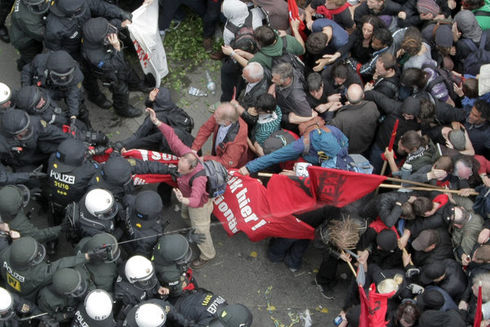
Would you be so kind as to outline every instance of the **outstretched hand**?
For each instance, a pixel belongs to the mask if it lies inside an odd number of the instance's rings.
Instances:
[[[157,126],[159,126],[161,123],[158,119],[154,110],[150,108],[146,108],[146,111],[149,115],[151,122]]]

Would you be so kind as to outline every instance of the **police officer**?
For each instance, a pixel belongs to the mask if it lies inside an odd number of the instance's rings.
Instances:
[[[170,290],[169,297],[180,297],[185,290],[192,290],[198,287],[192,275],[192,271],[190,267],[190,261],[192,257],[192,250],[186,238],[179,234],[171,234],[160,237],[153,250],[152,260],[155,265],[157,277],[160,283]]]
[[[114,289],[114,296],[119,305],[121,305],[119,312],[117,316],[119,320],[126,315],[131,307],[142,301],[168,294],[168,289],[160,286],[156,277],[154,268],[150,260],[140,255],[136,255],[129,258],[123,266],[124,271],[120,273],[116,281]]]
[[[15,93],[15,102],[16,108],[26,111],[30,115],[39,116],[48,123],[60,127],[70,123],[68,114],[53,100],[49,94],[49,91],[43,88],[33,85],[25,85]],[[81,123],[78,120],[77,123]]]
[[[82,64],[82,59],[80,51],[82,35],[82,29],[85,22],[93,17],[101,16],[118,20],[116,24],[118,28],[123,28],[131,23],[131,14],[119,8],[104,1],[86,0],[58,0],[51,8],[47,19],[45,41],[46,47],[51,50],[65,50],[75,59],[81,63],[85,78],[83,85],[87,90],[89,100],[104,109],[110,108],[112,104],[97,87],[97,80],[85,63]]]
[[[29,191],[24,185],[9,185],[1,188],[0,191],[0,214],[2,221],[8,223],[10,229],[17,231],[23,236],[30,236],[40,243],[43,243],[57,239],[58,236],[61,230],[61,226],[48,227],[40,229],[31,223],[29,218],[25,214],[24,209],[27,205],[30,197]]]
[[[211,292],[204,289],[200,288],[185,293],[181,296],[177,298],[174,304],[176,310],[188,319],[193,321],[200,326],[206,326],[216,319],[218,316],[218,312],[224,309],[228,303],[222,296],[216,295]]]
[[[60,216],[62,217],[65,207],[70,203],[79,201],[84,195],[89,185],[89,182],[99,169],[99,164],[87,158],[88,147],[82,141],[72,138],[68,138],[59,144],[57,151],[50,156],[47,169],[48,173],[48,193],[49,199],[55,208],[54,213],[58,215],[55,219],[59,225]]]
[[[84,122],[90,130],[90,123],[87,110],[84,102],[84,97],[82,87],[84,76],[77,63],[67,52],[63,50],[53,52],[40,54],[35,57],[31,63],[24,66],[21,75],[21,86],[34,85],[47,89],[51,97],[57,101],[64,100],[68,108],[70,118],[73,124],[77,117]]]
[[[147,190],[139,193],[135,196],[127,195],[124,200],[126,208],[126,216],[125,220],[126,224],[126,240],[135,240],[134,242],[126,243],[124,248],[129,255],[134,255],[138,254],[149,257],[153,248],[157,241],[158,237],[162,235],[165,228],[168,223],[168,219],[163,217],[162,212],[163,206],[161,198],[155,191]]]
[[[29,301],[25,300],[16,294],[8,292],[4,287],[0,287],[0,327],[18,327],[20,324],[19,318],[27,315],[30,316],[34,316],[42,313],[41,312],[38,307]],[[58,325],[48,316],[43,316],[39,317],[43,322],[45,326],[49,327]]]
[[[31,170],[46,162],[50,154],[56,151],[57,145],[70,136],[63,133],[61,129],[47,123],[39,117],[33,116],[29,116],[26,112],[16,109],[11,109],[3,114],[1,123],[6,143],[9,149],[4,149],[8,153],[3,153],[8,164],[17,170]]]
[[[112,327],[116,326],[112,311],[113,307],[113,301],[111,295],[103,289],[96,289],[89,292],[85,298],[83,304],[80,304],[74,314],[73,323],[72,321],[71,327]]]
[[[46,251],[44,246],[31,237],[27,236],[13,241],[11,245],[5,249],[0,254],[0,260],[1,264],[0,269],[3,278],[7,283],[7,289],[12,292],[16,293],[29,300],[34,301],[40,288],[48,284],[57,270],[62,268],[75,266],[79,264],[85,263],[90,260],[104,260],[107,256],[106,249],[98,249],[85,253],[81,253],[74,256],[65,257],[50,263],[44,262]]]
[[[164,164],[156,161],[146,161],[134,159],[126,159],[118,155],[112,155],[102,166],[102,171],[91,180],[90,184],[90,188],[103,188],[111,191],[117,199],[122,199],[124,195],[133,193],[135,189],[132,178],[132,174],[168,174],[175,175],[177,170],[176,166]]]
[[[231,304],[217,311],[218,316],[215,320],[211,321],[207,327],[233,327],[237,326],[244,327],[250,327],[253,321],[253,317],[249,309],[245,306],[241,304]]]
[[[67,206],[65,219],[70,226],[73,234],[69,236],[70,240],[77,242],[83,237],[92,236],[103,232],[113,234],[119,239],[122,235],[122,231],[119,227],[116,231],[117,222],[124,219],[122,207],[114,198],[110,191],[103,189],[92,189],[85,194],[79,203],[72,203]]]
[[[106,85],[108,85],[113,95],[113,106],[116,113],[121,116],[126,117],[135,117],[142,115],[142,110],[134,107],[129,104],[129,92],[128,83],[136,81],[142,86],[142,83],[130,66],[126,63],[117,34],[117,28],[106,19],[102,17],[89,19],[83,26],[83,34],[82,55],[91,72]]]
[[[95,289],[87,273],[83,269],[63,268],[56,271],[53,277],[51,284],[42,288],[38,293],[37,302],[41,310],[47,313],[58,322],[69,322],[74,316],[75,311],[78,306],[84,299],[88,291]]]
[[[106,260],[102,261],[91,261],[83,264],[84,268],[88,270],[96,287],[112,293],[114,283],[118,275],[117,264],[120,260],[120,256],[121,252],[116,239],[113,235],[106,233],[100,233],[90,237],[83,238],[74,249],[78,253],[85,253],[93,251],[97,249],[104,248],[108,248]]]
[[[193,322],[188,320],[174,309],[167,301],[156,299],[151,299],[135,305],[128,313],[127,316],[122,325],[126,327],[164,327],[167,320],[174,322],[178,326],[197,326]]]
[[[45,28],[46,15],[49,9],[49,0],[16,0],[13,7],[11,15],[11,24],[10,35],[12,45],[18,50],[20,57],[17,61],[17,69],[21,71],[23,66],[31,62],[36,55],[42,52],[43,48],[43,43]]]
[[[10,88],[7,84],[3,83],[0,82],[0,115],[8,109],[12,107],[11,97],[12,99],[12,92]]]

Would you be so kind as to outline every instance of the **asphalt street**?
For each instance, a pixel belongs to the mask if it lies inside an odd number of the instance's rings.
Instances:
[[[302,268],[293,274],[283,263],[271,263],[266,256],[268,241],[252,242],[242,233],[229,238],[222,227],[215,220],[211,230],[217,253],[216,258],[195,273],[199,286],[211,290],[227,299],[229,303],[242,303],[250,308],[254,316],[253,326],[262,327],[277,326],[305,326],[305,322],[299,318],[307,309],[311,316],[312,326],[333,326],[332,320],[338,313],[344,297],[343,292],[347,286],[347,282],[341,278],[332,295],[334,300],[326,300],[312,282],[321,260],[321,251],[310,246],[306,254]],[[87,102],[94,127],[106,133],[113,140],[125,138],[136,129],[143,118],[131,119],[121,119],[115,116],[112,110],[102,110]],[[210,104],[218,101],[218,95],[203,98],[193,97],[181,89],[179,93],[174,92],[174,101],[177,102],[182,95],[187,105],[183,108],[195,119],[194,135],[200,126],[210,115],[206,108]],[[1,76],[0,81],[6,83],[13,89],[20,88],[19,75],[16,69],[16,60],[18,55],[11,45],[0,42],[0,66]],[[188,226],[180,216],[180,212],[173,206],[164,210],[171,222],[169,230],[179,229]],[[204,71],[197,71],[189,76],[192,86],[205,89]],[[138,93],[131,93],[130,103],[143,109],[145,95]],[[45,223],[43,213],[34,212],[34,222]],[[219,89],[219,71],[213,74]],[[347,267],[341,267],[343,278],[348,271]],[[209,141],[203,152],[209,151]],[[69,254],[64,248],[58,252]]]

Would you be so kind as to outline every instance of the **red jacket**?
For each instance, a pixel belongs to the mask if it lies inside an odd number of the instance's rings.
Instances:
[[[248,133],[248,127],[244,120],[240,117],[238,122],[233,124],[230,128],[223,142],[215,149],[216,138],[219,126],[216,122],[214,115],[212,115],[200,128],[193,143],[191,148],[197,151],[203,146],[211,134],[213,135],[212,155],[207,155],[203,156],[203,160],[214,160],[223,164],[227,169],[234,168],[239,168],[245,165],[249,159],[249,154],[247,141]]]

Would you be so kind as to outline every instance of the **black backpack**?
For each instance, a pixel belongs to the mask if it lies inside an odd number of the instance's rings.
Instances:
[[[186,113],[183,109],[176,107],[170,107],[172,108],[167,108],[163,111],[158,111],[157,114],[159,119],[163,122],[172,127],[180,129],[189,133],[191,133],[194,127],[194,122],[193,118]]]
[[[249,9],[249,14],[242,25],[238,26],[229,21],[226,23],[225,27],[234,34],[234,38],[230,45],[234,49],[241,49],[253,53],[258,49],[257,41],[254,35],[254,32],[252,24],[253,16],[252,12]]]
[[[486,35],[485,31],[481,34],[480,44],[478,48],[477,48],[473,41],[468,39],[462,39],[463,42],[468,46],[471,51],[471,53],[465,58],[463,62],[464,68],[464,73],[476,76],[479,73],[481,65],[490,63],[490,51],[485,50],[486,39]]]
[[[209,161],[199,162],[203,165],[204,169],[195,174],[191,177],[189,182],[192,185],[194,179],[199,176],[206,176],[207,178],[206,191],[208,192],[210,199],[221,195],[225,192],[227,187],[227,183],[229,176],[227,169],[219,162],[212,160],[207,160]]]
[[[305,65],[298,56],[295,55],[287,52],[286,47],[287,49],[287,40],[286,36],[282,36],[281,38],[283,42],[282,50],[282,54],[279,56],[275,56],[271,57],[269,56],[272,60],[271,64],[271,68],[281,63],[290,63],[293,67],[293,69],[301,73],[301,75],[304,75]]]

